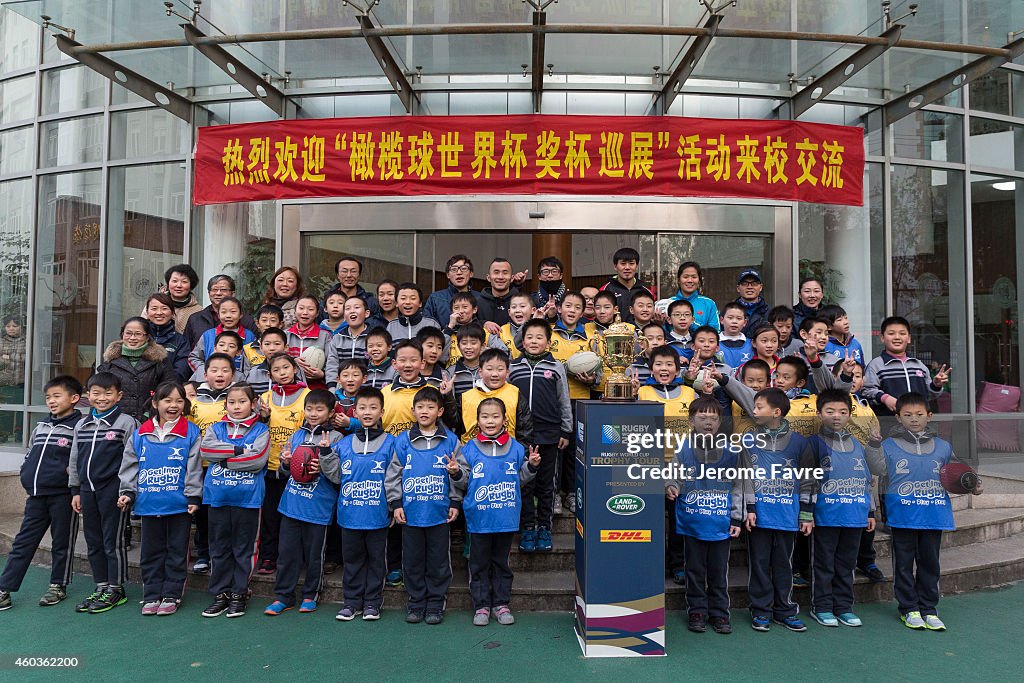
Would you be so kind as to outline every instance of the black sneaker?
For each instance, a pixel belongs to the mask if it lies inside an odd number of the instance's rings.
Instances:
[[[425,618],[425,623],[429,625],[438,625],[442,623],[444,619],[444,612],[440,611],[433,611],[427,611]]]
[[[424,620],[424,610],[420,609],[408,609],[405,619],[407,623],[411,624],[415,624],[419,623]]]
[[[89,606],[87,611],[91,614],[96,614],[103,613],[126,603],[128,599],[122,586],[108,585],[97,599]]]
[[[9,610],[12,606],[12,601],[10,592],[5,590],[0,590],[0,611]]]
[[[231,618],[244,616],[246,608],[246,598],[244,594],[231,593],[229,604],[227,611],[226,617]]]
[[[219,593],[215,598],[213,602],[202,612],[202,616],[211,618],[219,616],[228,609],[230,601],[230,593]]]
[[[88,612],[91,605],[96,601],[97,601],[104,591],[106,587],[105,585],[97,585],[93,592],[81,602],[76,605],[75,612],[82,613]]]
[[[878,583],[885,580],[885,576],[878,566],[873,563],[862,567],[857,567],[858,572],[867,576],[872,583]]]
[[[702,633],[706,632],[707,616],[701,613],[690,613],[688,620],[688,624],[687,628],[692,632],[698,633]]]
[[[721,634],[731,634],[732,630],[730,620],[726,617],[716,616],[718,617],[711,617],[709,621],[714,632]]]

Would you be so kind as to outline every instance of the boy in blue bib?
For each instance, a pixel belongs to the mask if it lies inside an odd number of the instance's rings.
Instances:
[[[513,575],[508,562],[514,535],[519,529],[522,503],[522,486],[534,479],[541,461],[538,447],[530,446],[528,456],[524,446],[509,435],[505,428],[506,406],[500,398],[490,397],[481,401],[477,408],[478,433],[458,450],[454,461],[449,461],[447,468],[453,485],[462,496],[467,529],[470,534],[469,572],[471,594],[475,612],[473,624],[486,627],[492,614],[502,626],[514,624],[514,618],[509,607]]]
[[[299,482],[289,475],[278,508],[281,519],[274,601],[263,612],[269,616],[275,616],[294,607],[296,586],[302,566],[306,569],[299,613],[308,613],[316,611],[322,585],[324,556],[327,532],[337,500],[340,464],[333,446],[341,439],[341,433],[332,430],[331,420],[336,399],[326,388],[309,391],[304,400],[304,420],[302,425],[290,438],[280,456],[282,468],[289,466],[293,452],[302,445],[313,448],[318,456],[309,464],[313,479],[308,482]]]
[[[721,426],[721,405],[713,398],[703,395],[689,404],[688,411],[691,439],[675,454],[675,461],[686,471],[686,479],[666,482],[666,498],[674,502],[673,519],[676,532],[683,537],[689,631],[704,633],[709,620],[714,632],[725,634],[732,633],[729,616],[728,571],[731,539],[739,536],[742,522],[744,493],[742,478],[727,478],[725,470],[737,468],[741,462],[742,446],[719,448],[714,442]]]
[[[458,516],[459,505],[451,500],[451,488],[446,465],[453,461],[459,438],[438,421],[444,411],[442,395],[436,388],[428,386],[419,390],[413,398],[413,415],[416,423],[410,430],[400,433],[396,440],[393,457],[387,470],[385,485],[388,502],[396,523],[405,525],[402,537],[402,568],[405,589],[409,598],[406,619],[408,623],[440,624],[443,620],[447,593],[452,578],[449,526]]]
[[[806,625],[797,617],[798,605],[792,600],[793,576],[792,558],[797,532],[809,535],[813,527],[811,504],[814,482],[809,473],[813,466],[813,456],[805,438],[791,429],[785,417],[789,411],[790,401],[781,389],[770,388],[757,392],[753,401],[752,416],[757,425],[749,451],[749,465],[757,470],[750,493],[746,497],[746,520],[749,573],[748,589],[753,630],[768,631],[772,620],[793,632],[806,631]]]
[[[342,530],[342,551],[344,559],[344,605],[335,618],[341,621],[350,621],[361,613],[364,621],[380,619],[387,562],[386,551],[389,528],[392,522],[387,503],[384,484],[387,466],[394,457],[395,437],[380,428],[384,407],[384,397],[381,390],[364,385],[356,393],[355,415],[362,427],[333,446],[341,465],[340,485],[341,491],[337,501],[337,521]]]
[[[900,429],[883,442],[879,465],[887,474],[879,490],[884,492],[886,522],[891,534],[894,577],[894,591],[902,621],[908,628],[941,631],[946,627],[937,615],[937,604],[939,599],[940,549],[942,532],[955,530],[950,498],[940,482],[940,468],[956,460],[949,442],[935,436],[927,428],[932,415],[924,395],[911,392],[902,395],[897,401],[895,410]],[[982,492],[980,482],[972,493],[976,495]]]
[[[820,432],[809,439],[816,467],[821,467],[823,475],[818,483],[814,506],[812,605],[811,615],[820,625],[836,628],[839,624],[855,627],[863,623],[852,611],[854,599],[853,578],[863,531],[874,531],[875,523],[871,488],[872,474],[882,473],[877,464],[877,452],[881,439],[876,430],[871,435],[867,451],[848,428],[851,419],[852,401],[849,392],[829,388],[817,396],[817,414],[821,424]]]

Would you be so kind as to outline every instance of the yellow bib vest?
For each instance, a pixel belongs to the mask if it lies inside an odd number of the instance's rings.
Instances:
[[[413,414],[413,400],[416,394],[422,387],[393,389],[390,384],[382,390],[384,397],[384,411],[382,417],[382,427],[386,432],[396,436],[402,432],[410,429],[416,423]]]
[[[517,359],[523,354],[515,344],[514,335],[511,329],[511,323],[507,323],[500,327],[500,334],[499,336],[502,341],[509,350],[511,359]]]
[[[663,405],[665,420],[665,430],[678,434],[683,434],[689,432],[689,404],[696,399],[696,392],[689,386],[680,386],[680,393],[678,397],[667,399],[658,392],[654,386],[648,385],[642,385],[638,392],[638,400],[655,401]],[[673,448],[667,447],[665,452],[666,462],[671,462],[675,454]]]
[[[465,431],[461,439],[463,444],[476,437],[479,431],[477,424],[477,413],[479,405],[485,398],[498,398],[504,403],[506,416],[505,427],[511,437],[515,437],[516,419],[517,408],[520,395],[519,389],[514,385],[507,383],[497,389],[484,391],[476,387],[464,393],[462,397],[462,418]]]
[[[270,408],[270,416],[267,422],[270,435],[270,441],[268,467],[268,471],[277,471],[280,465],[279,457],[283,448],[290,438],[302,425],[304,421],[304,400],[310,389],[303,389],[298,395],[293,402],[286,406],[275,405],[271,391],[263,393],[260,398]]]
[[[585,351],[591,351],[590,338],[566,340],[556,328],[553,332],[550,344],[548,349],[554,358],[563,364],[574,354]],[[577,380],[572,373],[567,372],[569,395],[570,399],[590,399],[590,387]]]

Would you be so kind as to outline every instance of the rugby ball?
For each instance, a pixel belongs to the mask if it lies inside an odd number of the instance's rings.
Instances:
[[[324,369],[326,360],[325,354],[323,350],[316,346],[308,347],[299,355],[299,359],[308,365],[320,370]]]
[[[700,369],[697,374],[693,382],[692,388],[698,396],[703,395],[706,385],[711,384],[712,389],[717,388],[717,381],[711,377],[710,372],[706,369]]]
[[[968,466],[962,463],[952,462],[943,466],[939,471],[940,481],[944,489],[950,493],[959,494],[971,493],[977,488],[979,481],[977,474]]]
[[[319,475],[310,471],[312,462],[318,462],[319,457],[315,447],[307,445],[301,445],[293,449],[289,466],[290,470],[290,474],[296,483],[308,483],[314,480]]]
[[[596,353],[589,351],[581,351],[570,356],[565,362],[565,366],[567,371],[575,375],[594,373],[602,366],[602,360]]]

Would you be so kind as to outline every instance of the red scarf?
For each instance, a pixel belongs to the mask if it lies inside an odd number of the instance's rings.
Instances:
[[[275,393],[279,394],[283,397],[289,396],[299,392],[307,388],[307,385],[303,382],[296,381],[291,383],[282,385],[280,384],[271,384],[271,391]]]
[[[504,428],[498,435],[491,437],[487,436],[480,432],[476,435],[476,439],[481,443],[495,443],[499,446],[503,447],[510,441],[511,437]]]

